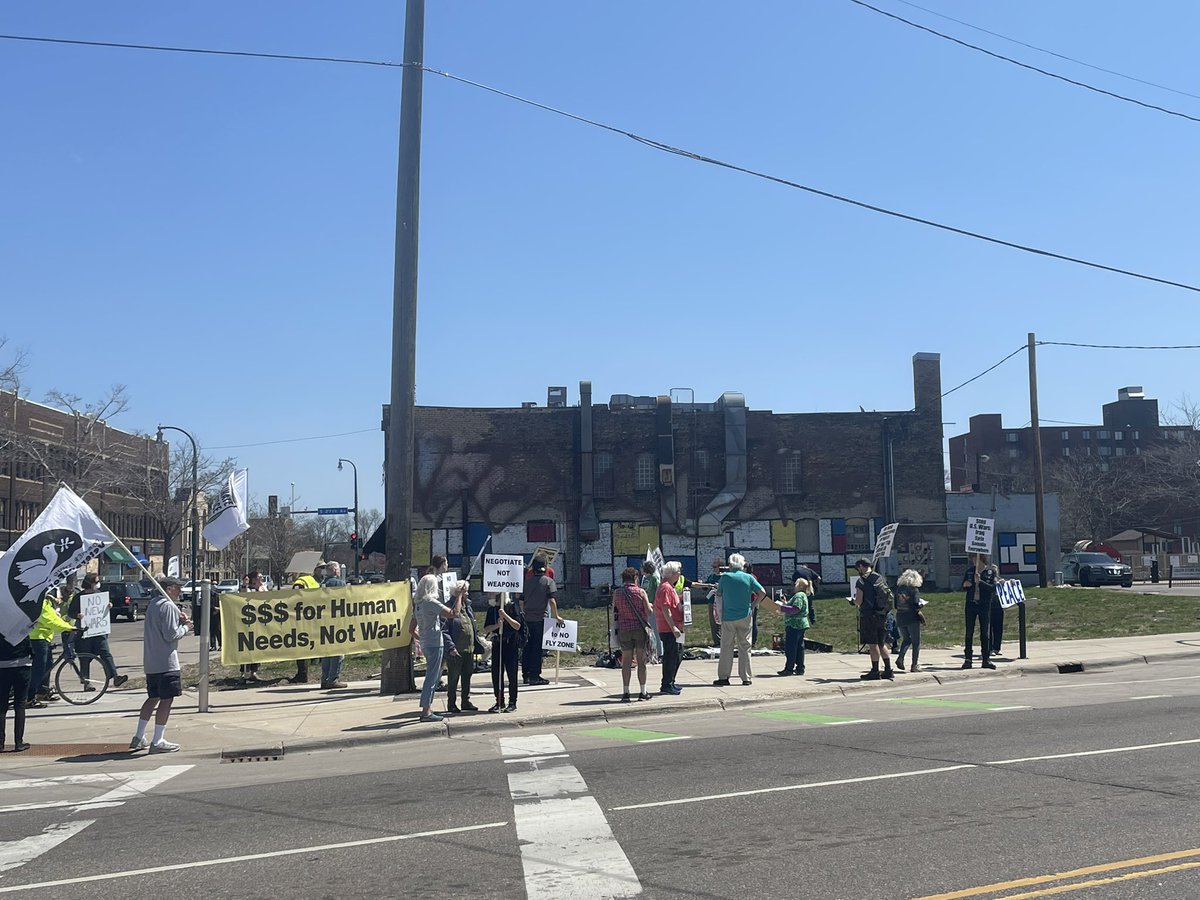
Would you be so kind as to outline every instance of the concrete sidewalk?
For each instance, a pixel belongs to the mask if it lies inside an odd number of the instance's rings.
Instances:
[[[870,665],[867,656],[847,653],[807,653],[805,677],[778,677],[783,655],[753,656],[754,683],[742,686],[735,665],[730,687],[715,688],[716,660],[684,661],[677,680],[684,690],[680,696],[654,695],[649,702],[620,703],[621,671],[590,667],[562,668],[559,684],[520,688],[517,711],[511,714],[465,713],[436,724],[418,722],[416,694],[394,698],[378,696],[378,682],[355,682],[345,690],[324,691],[313,685],[292,685],[212,691],[209,713],[200,714],[194,689],[178,700],[168,728],[168,738],[183,745],[183,755],[294,751],[345,747],[426,736],[453,735],[523,726],[550,727],[573,722],[605,722],[637,716],[708,709],[717,712],[749,704],[834,696],[851,691],[887,691],[896,687],[969,678],[993,678],[1059,670],[1062,665],[1083,665],[1083,670],[1200,656],[1200,632],[1141,637],[1030,643],[1026,661],[999,657],[997,670],[961,670],[962,650],[931,649],[921,652],[922,674],[898,674],[894,682],[862,682],[857,676]],[[0,765],[35,756],[103,760],[126,749],[144,693],[112,690],[91,706],[73,707],[60,700],[44,710],[30,710],[26,738],[34,748],[22,757],[4,754]],[[478,673],[473,677],[474,702],[483,710],[492,704],[490,674]],[[649,667],[648,689],[658,688],[659,668]],[[446,694],[438,693],[434,709],[443,710]],[[1015,654],[1016,642],[1009,642],[1004,650]]]

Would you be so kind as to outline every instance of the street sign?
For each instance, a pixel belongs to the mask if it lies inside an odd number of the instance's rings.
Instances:
[[[318,515],[346,515],[349,511],[349,507],[324,507],[317,510]]]

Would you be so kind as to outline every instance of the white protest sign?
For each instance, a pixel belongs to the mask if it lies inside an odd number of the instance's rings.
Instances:
[[[83,638],[89,638],[107,635],[111,633],[111,621],[109,613],[110,597],[106,591],[80,595],[80,602],[81,622],[84,629]]]
[[[454,590],[458,580],[456,572],[447,572],[439,575],[442,591],[441,601],[448,606],[452,605],[454,598]]]
[[[967,553],[976,553],[991,556],[995,520],[977,517],[968,517],[966,535],[966,545],[965,549]]]
[[[685,626],[691,626],[693,622],[692,597],[690,588],[684,588],[682,594],[683,616],[683,622]]]
[[[660,548],[656,547],[652,549],[648,547],[647,550],[646,560],[653,563],[656,569],[656,574],[661,577],[662,570],[665,565],[665,559]]]
[[[1021,581],[1017,579],[999,581],[997,588],[997,596],[1001,607],[1006,609],[1025,602],[1025,598]]]
[[[873,564],[879,560],[890,556],[896,533],[898,529],[898,523],[894,523],[884,526],[879,532],[875,546],[872,560]]]
[[[564,651],[573,653],[577,651],[578,621],[564,620],[563,625],[559,625],[553,620],[548,620],[543,633],[542,650]]]
[[[166,574],[171,577],[179,577],[180,567],[180,559],[178,555],[170,557],[167,564]]]
[[[523,555],[498,555],[486,554],[483,560],[483,592],[519,592],[523,590],[523,575],[525,563]]]

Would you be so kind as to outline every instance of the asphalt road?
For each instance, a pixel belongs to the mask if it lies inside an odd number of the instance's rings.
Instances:
[[[0,794],[0,893],[52,898],[151,896],[174,897],[520,897],[883,898],[974,897],[1193,898],[1200,895],[1200,812],[1196,773],[1200,750],[1200,672],[1191,665],[1158,663],[1090,673],[951,683],[755,708],[715,717],[700,713],[649,717],[614,728],[514,729],[512,733],[408,740],[366,749],[312,753],[273,761],[234,764],[168,755],[74,764],[4,756]]]

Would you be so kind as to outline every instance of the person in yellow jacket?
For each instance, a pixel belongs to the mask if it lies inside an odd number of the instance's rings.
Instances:
[[[57,700],[50,695],[49,684],[52,644],[54,637],[57,633],[74,631],[74,625],[59,615],[51,598],[47,595],[43,600],[42,612],[29,635],[33,662],[26,703],[27,708],[45,708],[46,700]]]
[[[325,571],[326,564],[322,561],[315,567],[312,575],[299,575],[292,584],[293,589],[316,589],[320,587]],[[289,683],[296,684],[308,683],[308,659],[297,659],[295,675],[288,679]]]

